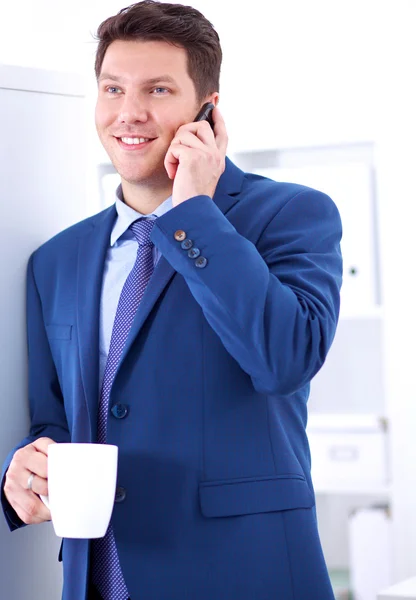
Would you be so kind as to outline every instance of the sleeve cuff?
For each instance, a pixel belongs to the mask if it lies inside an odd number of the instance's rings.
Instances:
[[[10,504],[5,496],[4,489],[6,474],[5,474],[1,482],[1,502],[6,520],[6,521],[11,532],[22,527],[26,525],[20,518]]]

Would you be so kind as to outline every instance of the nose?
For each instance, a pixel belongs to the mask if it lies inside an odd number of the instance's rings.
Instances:
[[[124,99],[119,111],[118,118],[118,122],[121,123],[133,124],[137,122],[147,122],[148,118],[148,112],[144,102],[135,95],[124,94]]]

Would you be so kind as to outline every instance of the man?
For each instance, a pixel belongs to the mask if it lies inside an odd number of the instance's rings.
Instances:
[[[318,537],[305,426],[309,382],[323,364],[336,329],[341,281],[340,220],[333,202],[320,192],[243,173],[226,158],[227,132],[218,108],[213,109],[214,132],[207,122],[192,122],[204,102],[218,103],[221,51],[217,34],[205,17],[190,7],[145,1],[125,9],[99,26],[96,66],[98,85],[96,120],[98,134],[121,178],[115,205],[59,234],[31,255],[28,270],[29,389],[32,424],[30,434],[10,455],[4,467],[3,507],[11,529],[48,520],[51,516],[37,495],[47,493],[47,445],[66,441],[112,443],[119,447],[118,485],[112,521],[105,538],[95,541],[67,539],[63,540],[64,600],[100,598],[108,600],[330,600],[333,596]]]

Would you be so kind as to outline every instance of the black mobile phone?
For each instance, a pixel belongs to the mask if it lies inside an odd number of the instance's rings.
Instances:
[[[204,104],[194,120],[194,122],[205,120],[207,120],[211,127],[213,131],[214,129],[214,124],[212,116],[212,110],[216,107],[211,103],[208,103]]]

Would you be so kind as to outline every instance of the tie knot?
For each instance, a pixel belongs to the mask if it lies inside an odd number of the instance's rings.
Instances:
[[[143,218],[131,223],[130,227],[140,247],[153,245],[150,239],[150,235],[154,225],[154,219],[143,219]]]

